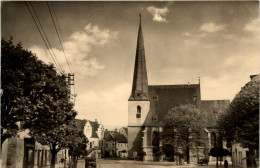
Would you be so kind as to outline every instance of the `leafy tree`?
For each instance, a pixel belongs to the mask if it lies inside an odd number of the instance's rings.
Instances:
[[[50,92],[44,92],[48,89],[42,90],[42,87],[47,88],[47,83],[46,79],[51,75],[48,74],[57,75],[53,65],[48,65],[37,59],[35,55],[28,51],[23,48],[21,43],[14,45],[11,40],[7,41],[3,39],[1,41],[1,60],[2,72],[1,76],[2,80],[1,86],[2,90],[1,97],[1,146],[6,139],[16,135],[19,129],[18,124],[20,122],[30,122],[36,117],[34,117],[37,113],[38,109],[46,103],[44,99],[48,99],[53,96],[48,96]],[[43,95],[40,98],[39,94]]]
[[[218,162],[218,158],[221,157],[230,155],[230,152],[226,149],[221,148],[223,147],[215,147],[210,150],[210,155],[217,158],[216,163],[216,167],[218,168],[219,167]]]
[[[67,147],[69,150],[69,154],[72,158],[72,163],[71,168],[75,168],[77,167],[77,163],[78,157],[82,156],[80,155],[86,156],[87,154],[87,149],[86,151],[88,140],[83,132],[84,131],[81,131],[76,128],[76,124],[74,123],[67,127],[66,140],[67,138]]]
[[[247,159],[247,167],[256,167],[255,156],[255,152],[259,147],[259,75],[255,77],[243,87],[233,100],[227,109],[225,114],[221,115],[218,121],[218,128],[221,135],[229,142],[234,141],[241,144],[243,148],[244,147],[249,149],[249,155]]]
[[[26,116],[26,120],[28,120],[31,122],[25,122],[22,128],[30,130],[29,134],[39,142],[44,145],[49,145],[52,154],[51,161],[51,167],[55,167],[55,157],[58,151],[67,146],[66,131],[67,125],[76,117],[76,113],[73,109],[73,103],[69,101],[68,92],[68,88],[66,84],[65,77],[64,75],[58,75],[54,69],[50,67],[47,73],[41,76],[43,77],[45,82],[44,85],[38,85],[31,88],[31,92],[34,92],[34,100],[33,97],[28,98],[31,100],[30,105],[28,105],[28,109],[31,109]]]
[[[69,123],[76,115],[76,113],[73,109],[73,103],[70,102],[69,97],[69,89],[66,83],[65,76],[64,74],[58,74],[52,64],[48,65],[37,59],[35,55],[24,49],[21,44],[14,45],[11,41],[7,41],[3,39],[1,40],[2,60],[1,64],[2,68],[2,73],[1,118],[1,145],[8,138],[17,134],[19,128],[17,122],[21,123],[20,129],[29,129],[29,134],[39,142],[43,144],[47,144],[50,146],[52,153],[52,167],[55,163],[55,155],[64,144],[64,139],[62,138],[63,126]]]
[[[206,134],[204,130],[205,126],[206,113],[195,106],[190,104],[186,104],[188,105],[182,105],[178,107],[172,108],[168,113],[164,120],[165,125],[163,129],[162,134],[163,143],[168,143],[176,147],[183,146],[184,146],[186,152],[187,160],[188,165],[189,163],[190,148],[197,148],[198,146],[202,146],[206,147],[207,138]]]

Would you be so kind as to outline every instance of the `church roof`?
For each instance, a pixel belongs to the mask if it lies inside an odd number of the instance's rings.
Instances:
[[[130,97],[129,100],[149,100],[148,87],[148,83],[146,66],[145,53],[143,36],[141,22],[141,14],[140,16],[140,21],[138,34],[137,43],[136,54],[134,71],[132,88],[132,92]]]
[[[144,124],[144,126],[162,126],[164,117],[167,115],[169,110],[182,104],[189,104],[187,103],[198,105],[200,102],[200,84],[185,84],[183,85],[153,85],[149,86],[150,106],[150,110]]]
[[[216,122],[221,113],[223,113],[226,108],[227,108],[230,103],[230,101],[228,100],[202,100],[201,103],[201,108],[207,111],[207,116],[206,121],[207,121],[206,125],[211,128],[215,127],[217,123]]]

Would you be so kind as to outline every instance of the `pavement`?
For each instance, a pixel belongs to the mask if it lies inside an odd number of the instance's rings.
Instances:
[[[207,165],[198,165],[192,164],[176,165],[175,162],[169,162],[165,161],[159,162],[151,162],[145,161],[142,163],[141,161],[127,160],[122,160],[104,159],[98,159],[97,162],[97,168],[167,168],[165,167],[170,168],[216,168],[216,162],[209,162],[209,164]],[[79,159],[81,160],[78,160],[77,168],[85,168],[85,160],[83,159]],[[56,165],[55,168],[64,168],[64,165]],[[232,168],[232,166],[230,162],[229,164],[229,168]],[[222,163],[222,167],[219,168],[224,168]]]

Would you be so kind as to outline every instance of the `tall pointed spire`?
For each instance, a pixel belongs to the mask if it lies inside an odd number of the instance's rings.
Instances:
[[[140,19],[138,35],[137,42],[136,54],[134,72],[132,88],[132,92],[130,97],[129,100],[149,100],[148,87],[148,83],[146,66],[145,55],[144,43],[142,31],[141,20],[141,14],[139,14]]]

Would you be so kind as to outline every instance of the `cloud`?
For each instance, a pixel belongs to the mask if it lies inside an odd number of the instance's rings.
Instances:
[[[255,18],[257,19],[252,19],[251,21],[246,24],[245,25],[243,30],[249,32],[255,33],[259,33],[260,29],[260,23],[259,18]]]
[[[72,33],[63,44],[67,59],[73,72],[82,77],[91,76],[95,74],[100,70],[105,68],[105,65],[100,64],[98,60],[98,56],[91,55],[91,51],[95,48],[99,48],[106,44],[110,41],[116,38],[118,33],[117,32],[113,32],[108,29],[101,30],[98,26],[88,23],[83,30]],[[53,63],[53,61],[50,57],[46,49],[43,49],[38,46],[33,46],[29,48],[34,54],[35,52],[37,56],[46,63],[51,62]],[[59,48],[52,48],[52,49],[56,56],[61,66],[65,72],[69,72],[67,64],[63,51]]]
[[[226,26],[227,25],[221,24],[218,25],[212,22],[209,23],[204,23],[200,28],[200,30],[208,33],[212,33],[224,30]]]
[[[189,32],[185,32],[181,34],[184,36],[188,36],[187,37],[191,35]]]
[[[153,16],[153,20],[157,22],[163,22],[167,23],[169,22],[165,19],[167,18],[165,18],[169,11],[167,7],[161,8],[157,8],[153,6],[149,6],[151,7],[147,7],[147,11]]]

